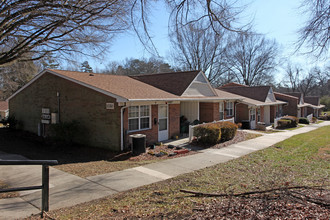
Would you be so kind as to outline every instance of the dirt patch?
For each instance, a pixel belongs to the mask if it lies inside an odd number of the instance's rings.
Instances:
[[[19,195],[19,193],[17,192],[7,192],[5,193],[0,193],[0,199],[8,198],[12,198],[20,196]],[[5,181],[0,180],[0,189],[7,189],[11,187],[4,182]]]

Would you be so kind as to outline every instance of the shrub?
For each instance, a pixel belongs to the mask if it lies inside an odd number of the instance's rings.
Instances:
[[[288,128],[292,127],[291,124],[291,120],[287,119],[280,119],[279,121],[278,119],[278,124],[277,128]]]
[[[9,116],[1,121],[1,122],[3,125],[12,129],[16,129],[18,121],[18,119],[17,121],[14,115],[11,115]]]
[[[221,129],[221,141],[227,141],[233,139],[235,137],[238,127],[237,125],[231,122],[226,122],[220,122],[216,123]]]
[[[312,117],[312,123],[316,123],[317,122],[317,118],[316,117]]]
[[[306,118],[302,117],[300,118],[299,119],[299,123],[304,124],[309,124],[309,120]]]
[[[288,120],[290,120],[291,121],[289,125],[286,126],[289,127],[297,127],[298,123],[299,123],[299,119],[297,117],[293,116],[284,116],[286,117],[282,117],[281,120],[283,119]]]
[[[242,128],[242,123],[238,123],[236,124],[238,128]]]
[[[221,130],[218,126],[217,124],[204,124],[206,125],[201,125],[197,127],[195,127],[194,132],[194,136],[196,136],[198,141],[204,144],[209,144],[213,145],[219,142],[221,138]]]

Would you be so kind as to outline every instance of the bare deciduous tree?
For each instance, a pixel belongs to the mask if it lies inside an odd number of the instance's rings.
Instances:
[[[129,29],[132,25],[140,40],[148,49],[148,44],[153,50],[155,48],[148,30],[148,8],[152,7],[152,0],[91,0],[87,1],[75,0],[56,0],[52,1],[34,0],[4,0],[0,2],[0,66],[12,63],[18,60],[23,61],[40,59],[50,53],[72,54],[78,52],[86,55],[97,54],[105,50],[104,43],[109,41],[114,34]],[[169,1],[164,1],[172,12],[171,18],[175,25],[180,26],[202,19],[207,21],[213,28],[216,23],[231,31],[239,31],[243,28],[236,28],[233,24],[235,23],[240,10],[232,6],[235,4],[222,0],[210,0],[206,1],[194,0],[171,0]],[[29,53],[33,53],[33,57],[25,56]]]
[[[223,73],[225,72],[223,63],[222,63],[225,45],[226,45],[226,39],[224,31],[220,31],[214,32],[211,26],[207,26],[202,22],[198,22],[200,23],[189,24],[178,31],[173,32],[171,36],[171,42],[173,47],[171,56],[174,61],[183,69],[190,70],[201,70],[207,73],[208,78],[211,83],[216,84]]]
[[[23,61],[37,60],[52,52],[70,53],[77,52],[89,54],[102,51],[101,44],[110,40],[113,34],[128,28],[127,22],[128,10],[130,7],[130,1],[106,0],[90,0],[88,1],[74,0],[67,1],[63,0],[45,1],[39,0],[5,0],[0,2],[0,65],[9,64],[18,60]],[[90,46],[87,51],[85,47]],[[27,54],[33,54],[32,57]]]
[[[285,72],[286,70],[286,73],[284,79],[284,86],[290,89],[290,92],[298,92],[300,84],[300,78],[302,74],[301,73],[301,68],[297,65],[296,65],[293,67],[291,63],[288,63]]]
[[[18,62],[6,67],[0,67],[0,90],[2,90],[3,96],[4,99],[9,97],[11,95],[16,91],[22,87],[34,77],[38,72],[40,70],[38,66],[33,63],[35,62],[29,61],[25,62]]]
[[[309,15],[309,18],[304,27],[299,30],[300,37],[297,43],[297,49],[298,49],[305,45],[310,49],[309,53],[313,53],[319,58],[324,56],[326,58],[329,53],[330,37],[330,0],[303,0],[303,7],[306,7],[305,13]]]
[[[278,63],[278,47],[276,41],[272,40],[267,40],[264,36],[256,34],[246,34],[238,34],[236,38],[231,42],[228,45],[226,49],[226,56],[225,63],[229,72],[235,75],[237,82],[241,84],[250,85],[260,85],[267,84],[271,83],[273,78],[272,73],[275,69]]]

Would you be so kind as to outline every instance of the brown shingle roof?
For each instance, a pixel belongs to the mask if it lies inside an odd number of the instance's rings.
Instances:
[[[270,88],[272,87],[268,86],[261,86],[247,87],[235,86],[233,87],[220,87],[219,89],[232,93],[239,95],[256,100],[263,102],[265,102]]]
[[[222,86],[221,87],[221,88],[228,87],[249,87],[247,85],[243,85],[238,83],[232,82],[230,83],[228,83]]]
[[[300,100],[301,96],[301,93],[299,92],[285,92],[284,94],[296,97]]]
[[[275,96],[278,95],[278,96],[282,96],[292,98],[299,100],[299,98],[298,97],[289,95],[284,93],[274,92]],[[278,98],[277,96],[276,98]]]
[[[320,105],[319,101],[319,97],[315,96],[306,96],[305,98],[304,96],[304,101],[311,104],[316,106]]]
[[[8,104],[8,102],[6,101],[0,101],[0,111],[5,111],[9,109]]]
[[[161,90],[155,87],[139,81],[135,79],[128,76],[117,75],[101,74],[94,74],[71,71],[53,70],[49,70],[51,71],[79,82],[102,90],[110,93],[130,100],[135,99],[173,99],[178,98],[177,96]]]
[[[180,96],[184,93],[193,80],[194,80],[200,71],[188,71],[186,72],[181,72],[163,73],[155,74],[141,75],[131,76],[132,78],[153,86],[160,89],[173,94]]]
[[[239,95],[227,92],[222,90],[216,89],[215,90],[215,91],[219,97],[223,97],[225,99],[242,99],[245,98]]]

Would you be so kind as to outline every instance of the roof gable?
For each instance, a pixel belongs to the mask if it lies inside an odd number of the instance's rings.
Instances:
[[[303,105],[304,103],[304,101],[303,94],[299,92],[287,92],[283,93],[285,94],[296,97],[299,99],[299,105]]]
[[[271,87],[270,87],[266,98],[265,102],[276,102],[276,100],[275,96]]]
[[[217,94],[214,90],[212,86],[210,84],[204,73],[200,71],[193,81],[190,84],[186,89],[182,95],[183,96],[204,96],[208,97],[213,96],[217,96]]]

